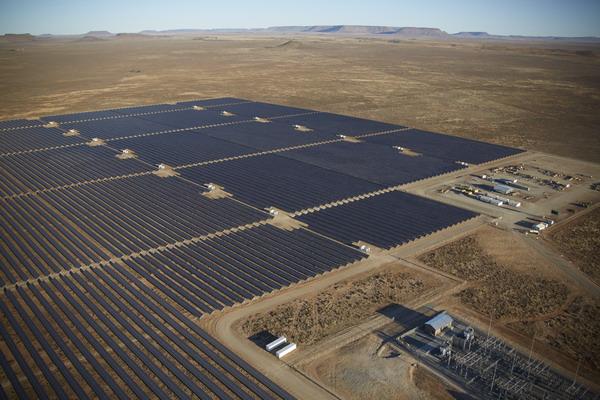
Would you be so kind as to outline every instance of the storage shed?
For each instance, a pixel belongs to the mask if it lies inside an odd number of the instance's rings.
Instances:
[[[513,192],[514,190],[514,189],[508,186],[499,184],[495,184],[497,185],[494,185],[493,190],[499,193],[505,194],[509,194]]]
[[[442,333],[444,329],[452,327],[453,321],[452,317],[445,312],[442,312],[431,319],[425,323],[423,327],[424,331],[433,336],[438,336]]]

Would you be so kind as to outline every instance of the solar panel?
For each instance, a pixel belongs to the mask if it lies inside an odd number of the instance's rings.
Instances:
[[[119,118],[99,120],[95,121],[87,121],[61,124],[61,128],[66,129],[75,129],[79,131],[81,135],[89,139],[93,138],[110,139],[152,133],[163,132],[173,130],[173,127],[149,121],[137,117],[129,116],[131,117],[120,116]]]
[[[293,125],[301,125],[328,133],[333,134],[358,135],[404,128],[403,126],[395,125],[376,121],[341,115],[329,113],[318,113],[314,114],[279,118],[277,122]]]
[[[469,219],[478,215],[470,211],[406,193],[394,191],[330,208],[324,209],[297,217],[301,221],[307,223],[310,229],[349,244],[359,241],[363,241],[381,248],[388,249],[408,242]]]
[[[49,122],[51,121],[61,123],[88,120],[95,120],[107,118],[119,117],[122,115],[114,111],[106,110],[100,111],[93,111],[77,113],[69,114],[56,115],[46,116],[39,118],[43,121]]]
[[[0,157],[0,169],[5,178],[0,183],[0,195],[5,196],[24,192],[30,190],[37,190],[63,186],[86,181],[132,174],[150,170],[152,168],[134,159],[116,159],[117,152],[102,146],[91,147],[84,145],[37,152],[17,154]]]
[[[0,121],[0,131],[7,130],[13,130],[22,128],[27,127],[33,127],[45,125],[43,121],[37,120],[15,119],[17,120],[10,120]]]
[[[427,156],[412,156],[406,155],[391,147],[368,143],[354,143],[345,141],[292,150],[279,153],[282,157],[290,158],[380,184],[388,186],[399,185],[465,168],[455,163]]]
[[[212,199],[202,196],[203,189],[177,178],[162,178],[152,175],[144,175],[131,178],[113,180],[90,185],[83,185],[69,189],[42,193],[40,197],[57,209],[70,220],[75,221],[80,230],[94,237],[115,255],[122,255],[224,230],[269,218],[268,214],[256,210],[229,199]]]
[[[367,142],[391,146],[400,146],[425,155],[439,158],[451,161],[461,161],[469,163],[478,164],[487,162],[523,152],[523,150],[459,137],[413,129],[405,131],[374,136],[363,138]]]
[[[191,313],[198,315],[245,301],[291,284],[311,278],[364,257],[362,253],[318,235],[302,229],[287,231],[268,225],[262,225],[257,227],[171,249],[136,257],[122,261],[145,280],[160,287],[170,299]]]
[[[126,107],[115,109],[109,110],[122,115],[131,115],[149,113],[166,112],[188,108],[186,105],[170,104],[153,104],[151,105],[140,106],[132,107]]]
[[[206,99],[202,99],[179,102],[175,103],[180,106],[191,107],[196,106],[209,107],[218,106],[227,104],[231,104],[243,102],[248,102],[248,100],[230,97],[222,97],[224,98]]]
[[[291,396],[230,351],[172,306],[163,302],[155,290],[148,289],[141,279],[122,266],[111,265],[50,279],[9,292],[4,292],[0,298],[0,310],[5,317],[6,324],[0,325],[0,334],[12,356],[26,377],[15,385],[15,393],[34,393],[37,398],[86,398],[91,395],[103,398],[188,398],[194,396],[200,398],[234,398],[291,399]]]
[[[267,118],[304,113],[314,112],[314,111],[306,109],[259,102],[246,102],[248,103],[213,106],[210,109],[230,112],[237,115],[241,115],[252,118],[257,117]]]
[[[83,143],[87,140],[77,136],[64,136],[62,130],[55,128],[34,127],[8,131],[0,134],[0,155],[8,153],[18,152],[45,148]]]
[[[156,165],[161,163],[165,163],[171,166],[175,166],[221,159],[256,152],[251,148],[231,143],[215,138],[204,135],[203,131],[190,131],[149,136],[144,136],[110,142],[111,147],[133,150],[138,157],[142,160]]]
[[[274,155],[264,155],[225,162],[181,169],[179,172],[186,178],[199,184],[213,183],[221,186],[236,198],[261,209],[272,206],[291,211],[299,210],[364,193],[379,190],[381,186],[347,175]]]
[[[202,130],[204,134],[254,148],[258,150],[269,150],[301,145],[329,140],[334,140],[339,139],[337,136],[319,131],[304,131],[296,129],[291,125],[278,123],[276,119],[274,122],[265,123],[259,122],[254,122],[207,128]]]
[[[249,118],[241,116],[233,115],[226,116],[219,112],[210,110],[181,110],[167,113],[153,114],[140,116],[139,118],[152,122],[168,126],[176,129],[197,127],[223,124],[248,120]]]

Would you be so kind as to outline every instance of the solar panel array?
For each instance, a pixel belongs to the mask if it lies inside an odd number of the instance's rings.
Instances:
[[[390,187],[461,169],[455,161],[483,162],[517,153],[521,150],[413,130],[391,124],[297,108],[230,98],[147,105],[23,120],[0,122],[0,248],[1,324],[0,365],[3,371],[0,397],[41,398],[292,398],[287,393],[200,328],[194,319],[298,283],[367,257],[354,244],[360,240],[387,249],[473,217],[473,213],[401,192],[389,192]],[[281,229],[266,210],[269,206],[286,210],[306,225]],[[422,155],[407,156],[392,146],[406,146]],[[169,164],[170,172],[157,173],[157,164]],[[358,143],[346,141],[338,135],[356,136]],[[214,196],[212,183],[221,190]],[[470,150],[479,154],[467,159]]]
[[[0,134],[10,135],[0,142],[0,157],[12,153],[32,151],[39,149],[84,143],[86,141],[76,136],[65,136],[62,130],[55,128],[46,128],[40,127],[25,128],[5,133],[0,132]]]
[[[298,219],[308,224],[310,228],[320,233],[349,244],[359,241],[363,241],[381,248],[388,249],[414,240],[421,237],[475,217],[476,213],[438,202],[406,193],[394,191],[365,199],[318,211],[298,216]]]

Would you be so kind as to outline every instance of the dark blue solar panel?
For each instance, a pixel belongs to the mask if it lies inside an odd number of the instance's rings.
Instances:
[[[64,122],[68,122],[85,120],[118,117],[122,115],[113,111],[105,110],[103,111],[94,111],[78,113],[47,116],[40,118],[41,120],[46,121],[52,121],[61,123]]]
[[[149,133],[168,131],[173,129],[172,127],[145,120],[138,117],[128,117],[120,116],[119,118],[61,124],[61,128],[66,129],[75,129],[79,131],[81,135],[89,139],[97,137],[98,138],[107,139],[131,136]]]
[[[232,193],[234,197],[259,208],[264,208],[272,206],[291,211],[304,209],[337,200],[380,189],[379,185],[364,181],[350,176],[274,155],[265,155],[177,170],[185,177],[199,184],[213,183],[224,187],[225,191]]]
[[[17,128],[28,127],[40,126],[44,125],[44,122],[37,120],[16,119],[18,120],[12,120],[0,121],[0,130],[17,129]]]
[[[391,146],[400,146],[425,155],[440,158],[451,161],[461,161],[469,163],[478,164],[487,162],[523,152],[523,150],[494,144],[477,141],[459,137],[424,131],[413,129],[409,130],[364,138],[367,142]]]
[[[288,147],[330,140],[339,139],[334,135],[316,131],[304,132],[296,130],[293,126],[279,123],[275,121],[268,123],[254,122],[207,128],[200,131],[207,135],[254,148],[260,150],[268,150]]]
[[[298,124],[314,129],[333,134],[358,135],[404,128],[403,126],[395,125],[376,121],[329,113],[319,113],[314,114],[292,117],[279,118],[277,122],[291,125]]]
[[[251,102],[247,103],[227,105],[210,107],[211,109],[225,111],[249,117],[260,117],[265,118],[296,114],[314,112],[313,110],[291,107],[280,105],[258,102]]]
[[[256,152],[254,149],[204,135],[203,130],[199,132],[193,131],[187,131],[175,133],[139,137],[114,141],[110,143],[111,146],[120,149],[131,149],[142,160],[154,164],[164,163],[171,166],[175,166],[214,160]]]
[[[388,249],[477,216],[477,214],[470,211],[406,193],[402,192],[389,192],[384,194],[326,209],[313,213],[299,216],[298,219],[308,224],[310,229],[349,244],[359,241],[363,241],[381,248]]]
[[[40,197],[57,209],[71,221],[76,221],[79,229],[92,237],[116,256],[120,256],[219,231],[269,218],[268,214],[243,205],[230,199],[210,199],[202,195],[202,188],[177,178],[160,178],[152,174],[79,186],[68,189],[41,193]]]
[[[340,172],[373,182],[385,185],[397,185],[411,182],[464,168],[455,163],[427,156],[410,156],[402,154],[397,150],[391,147],[368,143],[353,143],[344,141],[287,151],[279,153],[280,156],[294,159],[328,169]]]
[[[38,152],[16,154],[0,157],[0,169],[7,178],[0,181],[0,194],[4,195],[22,192],[24,186],[34,190],[62,186],[80,182],[147,171],[153,168],[133,159],[116,159],[117,152],[105,147],[92,147],[83,145],[74,147],[60,148]]]
[[[188,108],[184,105],[170,104],[152,104],[154,105],[139,106],[131,107],[127,107],[110,110],[123,115],[127,115],[144,113],[159,112],[166,112],[170,111],[183,109]]]
[[[59,212],[50,206],[38,196],[33,195],[0,200],[0,223],[7,235],[6,248],[0,246],[0,253],[3,260],[3,267],[0,273],[0,282],[14,282],[52,273],[81,265],[93,263],[110,257],[101,245],[85,236],[79,229],[76,221],[65,220]]]
[[[0,154],[31,150],[57,146],[74,144],[86,142],[88,140],[75,136],[63,136],[64,132],[56,128],[32,127],[34,128],[26,128],[8,131],[0,133]]]
[[[137,117],[148,121],[157,123],[175,128],[189,128],[228,123],[250,119],[249,118],[235,115],[231,116],[224,116],[220,111],[204,110],[182,110],[180,111],[176,111],[156,114],[144,115]]]
[[[302,229],[287,231],[268,225],[263,225],[253,228],[142,256],[136,256],[124,262],[145,279],[161,288],[172,300],[191,313],[198,315],[251,299],[300,281],[313,277],[364,257],[362,253],[316,234]]]
[[[223,97],[225,98],[205,99],[194,100],[179,102],[175,104],[187,107],[192,107],[196,105],[204,107],[210,107],[222,105],[229,104],[244,102],[248,102],[248,100],[230,97]]]

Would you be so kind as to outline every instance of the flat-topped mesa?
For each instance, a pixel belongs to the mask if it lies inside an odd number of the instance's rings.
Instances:
[[[209,183],[204,185],[208,190],[208,191],[202,193],[203,196],[208,198],[211,199],[218,199],[230,197],[232,196],[232,194],[225,191],[223,187],[219,185],[213,183]]]
[[[314,130],[303,125],[295,124],[293,126],[296,131],[303,132],[310,132]]]
[[[356,143],[360,143],[363,142],[359,139],[357,137],[343,134],[338,134],[337,136],[347,142]]]
[[[126,159],[138,158],[137,157],[137,155],[133,150],[129,149],[123,149],[116,157],[123,160]]]
[[[92,138],[90,142],[87,143],[87,145],[92,147],[96,146],[100,146],[105,144],[105,142],[103,139],[97,138]]]
[[[174,170],[172,166],[162,163],[160,165],[159,163],[157,170],[154,171],[153,174],[160,177],[164,178],[168,177],[177,176],[180,174]]]
[[[63,131],[63,136],[68,136],[66,137],[73,136],[79,136],[80,134],[80,132],[78,130],[74,129],[70,129],[64,132]]]
[[[291,217],[284,211],[280,209],[273,207],[266,209],[273,218],[268,223],[272,225],[284,230],[290,231],[302,228],[303,227],[307,227],[306,223],[299,221]]]

